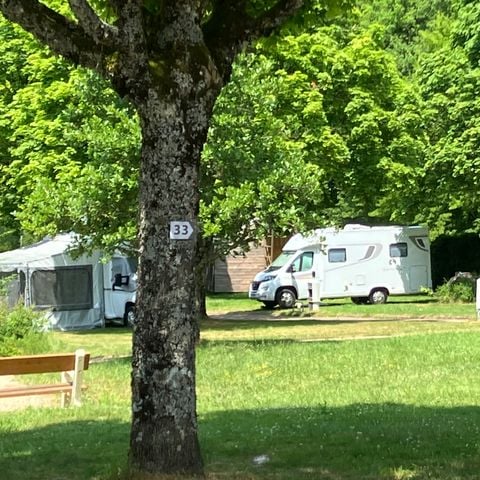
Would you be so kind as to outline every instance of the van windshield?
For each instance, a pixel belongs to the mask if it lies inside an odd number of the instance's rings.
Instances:
[[[266,270],[266,272],[269,272],[277,270],[284,266],[290,259],[295,253],[295,251],[284,251],[276,258]]]

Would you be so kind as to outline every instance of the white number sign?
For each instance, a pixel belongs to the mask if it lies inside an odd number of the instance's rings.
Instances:
[[[188,240],[192,235],[193,231],[193,227],[189,221],[171,221],[170,224],[170,239],[179,240]]]

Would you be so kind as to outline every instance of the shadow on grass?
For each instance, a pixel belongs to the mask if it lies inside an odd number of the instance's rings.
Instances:
[[[42,427],[19,431],[3,432],[0,437],[0,479],[5,480],[19,480],[23,479],[34,480],[78,480],[115,478],[115,473],[125,468],[130,426],[126,423],[111,421],[93,421],[67,421]]]
[[[438,299],[426,296],[423,298],[419,298],[417,295],[413,298],[406,296],[393,296],[388,298],[388,302],[383,306],[396,305],[434,304],[438,303]],[[326,307],[345,306],[350,306],[353,308],[372,308],[372,305],[356,305],[352,302],[350,298],[345,298],[340,300],[327,300],[322,304],[322,308]]]
[[[477,479],[480,466],[479,439],[480,407],[427,408],[393,404],[365,405],[359,404],[340,408],[322,407],[218,412],[202,416],[200,424],[202,443],[207,469],[214,474],[243,478],[358,480],[437,479]],[[269,460],[263,465],[254,465],[254,458],[263,456]]]
[[[438,480],[477,479],[480,466],[479,445],[480,407],[436,408],[416,407],[398,404],[357,404],[343,407],[331,408],[326,405],[313,408],[291,408],[221,411],[200,415],[200,437],[208,479],[285,479],[362,480],[434,479]],[[114,479],[125,466],[128,447],[129,425],[121,422],[94,420],[90,421],[70,421],[22,431],[5,431],[0,439],[1,480],[27,479],[32,480],[62,479],[69,480],[99,480]],[[266,460],[264,464],[254,465],[255,457]]]
[[[132,333],[132,328],[122,326],[118,325],[113,325],[109,324],[104,328],[98,327],[100,328],[90,329],[75,330],[67,331],[66,333],[79,336],[88,335],[86,336],[97,335],[116,335],[121,334]]]

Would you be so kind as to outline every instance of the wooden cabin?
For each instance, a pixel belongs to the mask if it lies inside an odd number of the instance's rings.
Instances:
[[[274,237],[267,238],[259,245],[252,245],[248,252],[233,251],[223,259],[218,259],[215,263],[211,277],[209,291],[219,293],[248,292],[249,286],[255,275],[260,271],[266,268],[280,253],[288,238]]]

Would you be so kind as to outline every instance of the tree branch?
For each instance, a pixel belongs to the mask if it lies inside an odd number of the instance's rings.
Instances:
[[[115,13],[119,14],[119,13],[126,4],[128,0],[107,0],[110,5],[115,11]]]
[[[122,43],[121,49],[132,52],[138,52],[140,47],[146,46],[146,41],[144,28],[145,22],[148,22],[149,14],[144,8],[144,0],[107,0],[115,11],[118,18],[115,23],[116,35]]]
[[[210,18],[203,28],[205,41],[211,52],[220,74],[226,81],[229,77],[234,56],[241,50],[243,44],[257,39],[263,36],[268,36],[304,5],[305,0],[280,0],[270,9],[258,17],[254,17],[248,14],[246,0],[219,0],[214,3],[213,11]]]
[[[66,58],[75,64],[102,71],[104,54],[113,53],[98,45],[91,36],[86,33],[82,26],[75,23],[36,0],[0,0],[0,12],[9,20],[21,26],[36,37],[43,43],[50,47],[52,51]]]
[[[114,27],[101,20],[86,0],[68,0],[70,6],[81,27],[97,42],[103,44],[111,45],[115,44],[118,36],[118,30]]]
[[[261,36],[268,36],[276,29],[280,27],[289,18],[298,11],[299,11],[306,1],[302,0],[280,0],[277,4],[256,20],[252,34],[255,36],[250,40],[258,38]]]

